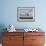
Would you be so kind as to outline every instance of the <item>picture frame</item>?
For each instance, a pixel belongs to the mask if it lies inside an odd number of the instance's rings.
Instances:
[[[17,21],[22,22],[34,22],[35,20],[35,7],[17,7]]]

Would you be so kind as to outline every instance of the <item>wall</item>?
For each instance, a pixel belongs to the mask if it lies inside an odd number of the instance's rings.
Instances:
[[[4,24],[6,26],[10,24],[12,24],[17,28],[23,28],[36,27],[40,27],[38,26],[46,28],[46,11],[45,13],[46,9],[46,4],[45,6],[46,2],[45,0],[1,0],[1,11],[0,20],[0,24]],[[35,7],[35,22],[18,22],[17,19],[17,7],[24,7],[22,6],[27,7],[33,7],[31,6]]]

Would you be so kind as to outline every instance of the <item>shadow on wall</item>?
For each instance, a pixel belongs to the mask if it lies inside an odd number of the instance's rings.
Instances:
[[[4,24],[0,24],[0,43],[2,43],[2,36],[3,36],[2,32],[4,32],[7,31],[2,29],[6,28]]]

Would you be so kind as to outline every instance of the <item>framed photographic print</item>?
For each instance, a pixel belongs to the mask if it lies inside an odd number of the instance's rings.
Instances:
[[[35,20],[35,7],[18,7],[17,10],[17,20],[21,22],[34,22]]]

